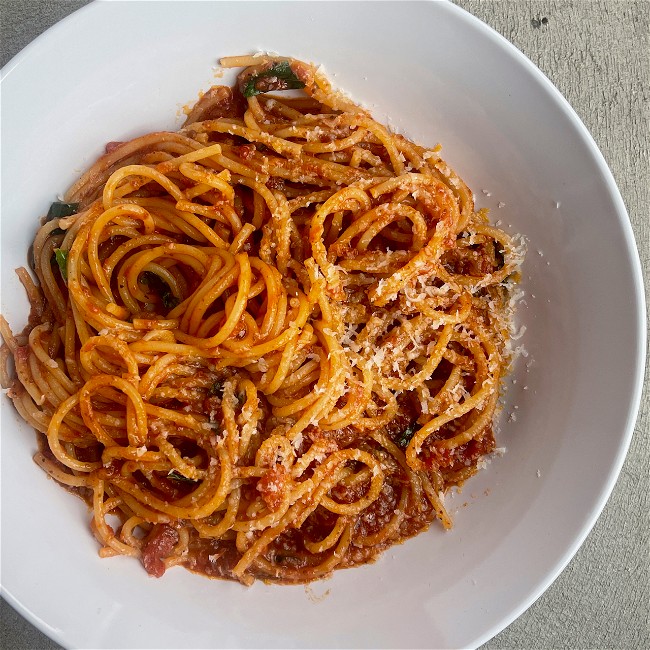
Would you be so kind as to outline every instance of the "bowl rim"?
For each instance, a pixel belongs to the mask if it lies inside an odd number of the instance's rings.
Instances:
[[[439,4],[456,17],[481,32],[522,65],[525,69],[553,98],[557,107],[562,110],[569,119],[577,135],[587,147],[606,185],[607,192],[615,205],[615,215],[623,235],[634,286],[633,308],[636,312],[635,328],[637,335],[634,344],[636,348],[634,375],[634,389],[629,398],[626,421],[621,427],[621,441],[616,456],[612,461],[609,472],[587,521],[579,534],[556,561],[553,568],[508,615],[499,619],[474,643],[476,647],[485,643],[502,631],[520,616],[547,590],[569,563],[582,545],[600,516],[617,481],[629,449],[640,408],[643,391],[647,350],[648,323],[643,271],[634,233],[627,209],[612,173],[599,147],[577,113],[554,84],[525,54],[498,32],[465,9],[448,0],[424,0],[424,2]],[[95,0],[75,10],[40,34],[7,62],[0,71],[0,82],[4,80],[47,41],[53,33],[66,30],[83,15],[96,10],[102,3]],[[38,629],[59,644],[66,645],[63,631],[51,627],[9,592],[4,585],[0,585],[0,594],[11,606]]]

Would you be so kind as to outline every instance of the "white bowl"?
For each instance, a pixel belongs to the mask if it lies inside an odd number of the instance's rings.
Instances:
[[[47,479],[31,460],[36,438],[4,399],[2,406],[2,594],[47,635],[69,647],[467,647],[481,644],[509,624],[543,592],[571,558],[595,522],[613,486],[627,450],[640,398],[644,350],[644,309],[640,266],[624,205],[604,160],[580,120],[548,80],[518,50],[477,20],[449,3],[263,3],[94,3],[68,18],[26,48],[3,70],[2,225],[2,312],[16,329],[26,322],[27,302],[12,269],[23,264],[40,215],[102,151],[105,143],[180,125],[182,107],[216,81],[213,67],[220,56],[270,50],[323,64],[335,84],[416,141],[443,144],[443,154],[508,231],[524,233],[530,244],[522,278],[527,297],[519,312],[529,357],[520,359],[509,384],[498,443],[508,450],[454,497],[455,527],[447,534],[437,527],[390,551],[375,564],[342,572],[310,588],[255,585],[248,590],[234,583],[210,581],[176,568],[159,581],[148,577],[137,562],[123,558],[99,560],[84,506]]]

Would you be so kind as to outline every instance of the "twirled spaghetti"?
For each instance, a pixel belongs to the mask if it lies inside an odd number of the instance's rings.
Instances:
[[[32,251],[37,284],[24,268],[17,271],[32,303],[29,325],[15,337],[3,318],[3,383],[21,416],[42,435],[36,462],[53,478],[88,501],[101,556],[128,555],[140,559],[149,573],[158,576],[173,565],[249,584],[256,578],[305,583],[341,568],[368,562],[388,547],[427,528],[434,518],[451,527],[443,502],[444,492],[476,473],[480,459],[494,449],[492,426],[502,377],[507,368],[512,289],[522,251],[506,233],[489,224],[486,212],[475,210],[471,191],[437,153],[393,133],[341,94],[313,66],[291,59],[264,56],[227,58],[222,65],[244,68],[234,89],[216,85],[197,102],[180,132],[158,132],[107,146],[107,152],[75,184],[37,233]],[[269,94],[286,88],[304,88],[300,97]],[[8,353],[14,357],[16,379],[5,369]]]

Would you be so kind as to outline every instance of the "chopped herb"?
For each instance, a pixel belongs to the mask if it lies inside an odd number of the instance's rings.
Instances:
[[[222,381],[215,381],[211,386],[209,390],[209,395],[214,397],[223,398],[224,385]]]
[[[197,482],[192,479],[186,477],[175,470],[170,470],[167,475],[169,479],[177,481],[194,483]]]
[[[139,282],[147,286],[155,292],[159,294],[161,302],[166,309],[171,309],[178,305],[180,301],[174,295],[170,290],[167,284],[156,274],[149,271],[144,271],[138,278]]]
[[[406,428],[399,436],[396,442],[398,446],[402,449],[406,449],[406,448],[417,430],[415,423],[413,423]]]
[[[68,252],[58,248],[54,249],[55,257],[57,263],[59,267],[63,279],[67,281],[67,264]]]
[[[141,283],[146,285],[148,286],[157,276],[151,272],[149,271],[144,271],[146,272],[141,273],[138,279]]]
[[[251,97],[270,90],[301,89],[306,86],[296,75],[292,69],[288,61],[281,61],[274,64],[269,68],[251,76],[247,81],[242,91],[243,97]],[[270,81],[264,83],[265,78]],[[263,83],[258,87],[260,80]],[[279,83],[273,83],[274,81]]]
[[[46,217],[46,221],[57,218],[61,218],[73,215],[77,213],[79,207],[79,203],[68,203],[56,201],[51,204]]]
[[[166,291],[162,293],[161,299],[163,304],[165,308],[172,309],[179,304],[179,300],[169,291]]]

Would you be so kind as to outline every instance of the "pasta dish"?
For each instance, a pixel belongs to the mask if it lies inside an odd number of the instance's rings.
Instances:
[[[261,55],[223,58],[222,66],[242,68],[234,87],[214,86],[191,108],[179,132],[154,132],[129,141],[107,143],[105,152],[51,209],[35,237],[32,254],[36,282],[25,268],[17,270],[32,305],[27,328],[16,336],[2,317],[2,382],[20,415],[39,433],[38,466],[91,506],[91,526],[103,557],[126,555],[139,559],[148,573],[158,577],[175,564],[202,574],[251,584],[256,578],[283,583],[308,582],[373,560],[387,548],[427,529],[434,520],[451,527],[443,496],[472,476],[495,447],[493,428],[502,380],[509,366],[514,287],[523,255],[521,242],[490,224],[486,210],[475,210],[472,192],[440,156],[439,147],[427,148],[391,131],[333,87],[316,66],[283,57]]]

